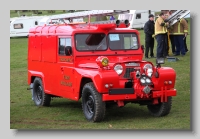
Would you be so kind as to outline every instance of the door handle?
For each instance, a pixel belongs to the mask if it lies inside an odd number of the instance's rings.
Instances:
[[[61,71],[64,71],[64,69],[65,68],[61,67]]]

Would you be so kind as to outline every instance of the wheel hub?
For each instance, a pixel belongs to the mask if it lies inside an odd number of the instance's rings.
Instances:
[[[94,101],[92,96],[91,95],[87,98],[89,99],[86,101],[86,106],[88,113],[92,115],[94,111]]]
[[[38,86],[36,94],[36,98],[38,102],[40,102],[42,98],[42,87],[40,86]]]

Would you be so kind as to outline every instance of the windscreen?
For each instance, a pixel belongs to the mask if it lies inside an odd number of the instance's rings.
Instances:
[[[105,50],[107,49],[106,36],[104,33],[92,33],[90,34],[76,34],[75,37],[76,45],[76,49],[79,51],[98,50],[96,51],[101,50]]]
[[[108,34],[108,36],[105,35],[107,34],[101,33],[93,33],[89,34],[77,34],[75,35],[76,49],[79,51],[104,51],[108,49],[108,46],[110,50],[129,50],[138,49],[139,47],[138,39],[136,34],[132,33],[114,33]]]
[[[121,50],[134,49],[138,49],[139,47],[138,39],[136,35],[137,34],[123,34],[119,33],[121,34],[109,34],[108,37],[108,42],[109,42],[108,44],[111,50]]]

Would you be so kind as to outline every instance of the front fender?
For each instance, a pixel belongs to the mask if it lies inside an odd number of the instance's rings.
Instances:
[[[94,69],[91,70],[87,69],[76,69],[77,72],[81,77],[82,78],[87,77],[85,78],[90,78],[93,82],[98,92],[102,93],[104,92],[108,92],[108,90],[109,89],[105,88],[105,84],[110,84],[108,85],[112,84],[112,87],[116,88],[119,87],[119,77],[117,73],[113,70]],[[81,80],[81,79],[79,81],[79,85]]]
[[[152,78],[152,80],[154,84],[154,89],[157,90],[161,90],[162,87],[166,85],[166,84],[163,83],[166,81],[172,81],[172,84],[168,84],[167,87],[167,89],[170,89],[175,87],[176,74],[175,70],[169,67],[162,67],[157,69],[158,75],[158,77],[155,76],[155,74]]]

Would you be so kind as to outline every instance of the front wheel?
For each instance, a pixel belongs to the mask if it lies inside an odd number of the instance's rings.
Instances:
[[[93,83],[91,82],[86,84],[85,84],[82,91],[82,106],[83,112],[87,120],[93,122],[99,122],[103,120],[105,115],[105,110],[106,110],[105,106],[105,102],[102,101],[102,95],[99,93],[97,91]]]
[[[149,111],[151,114],[152,115],[158,117],[164,116],[169,114],[170,110],[171,110],[172,102],[172,97],[168,97],[168,101],[166,102],[161,103],[161,101],[159,104],[153,105],[147,105],[147,107]]]

